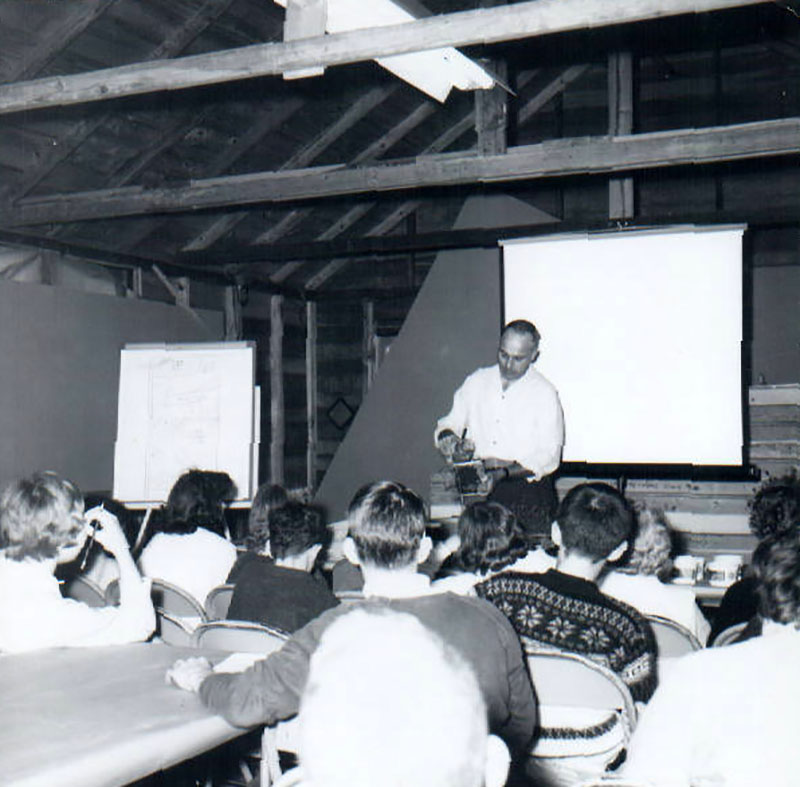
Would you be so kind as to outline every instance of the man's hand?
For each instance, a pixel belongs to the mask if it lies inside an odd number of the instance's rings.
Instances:
[[[184,690],[196,693],[204,679],[213,673],[213,669],[209,661],[204,657],[193,657],[176,661],[166,674],[166,681]]]
[[[439,435],[437,439],[437,444],[440,451],[447,460],[454,462],[469,461],[474,456],[475,446],[473,441],[468,438],[460,439],[455,433],[448,429],[444,429]]]

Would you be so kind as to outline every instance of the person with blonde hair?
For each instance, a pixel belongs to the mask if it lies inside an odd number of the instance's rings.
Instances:
[[[701,645],[705,643],[709,635],[710,625],[697,604],[695,591],[692,587],[667,584],[672,568],[672,532],[665,514],[659,509],[642,508],[638,513],[638,529],[628,558],[620,565],[614,566],[600,583],[599,587],[603,593],[629,604],[645,615],[656,615],[677,622],[696,636]]]
[[[301,783],[310,787],[406,787],[413,784],[429,787],[501,787],[506,781],[510,759],[505,743],[488,731],[485,704],[476,676],[464,657],[411,614],[382,609],[354,608],[328,626],[310,662],[309,677],[302,698],[299,715]]]
[[[130,554],[128,543],[116,517],[100,506],[85,512],[83,496],[75,485],[52,472],[41,472],[8,485],[0,498],[0,652],[24,652],[50,647],[107,645],[146,640],[155,629],[155,617],[150,595],[150,583],[141,577]],[[119,568],[120,602],[118,607],[93,608],[79,601],[63,598],[55,575],[56,565],[74,562],[83,551],[92,526],[95,540],[116,559]]]

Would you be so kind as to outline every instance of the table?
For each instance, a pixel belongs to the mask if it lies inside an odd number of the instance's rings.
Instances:
[[[91,648],[63,648],[0,656],[0,781],[3,785],[99,787],[124,784],[203,753],[245,732],[206,710],[196,695],[165,684],[165,671],[178,658],[203,654],[219,662],[225,655],[213,651],[169,646],[162,643],[138,643],[126,645]]]

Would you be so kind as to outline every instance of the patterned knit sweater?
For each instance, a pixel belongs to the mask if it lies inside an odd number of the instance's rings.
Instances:
[[[617,673],[629,688],[634,700],[646,702],[654,691],[657,683],[656,662],[657,649],[652,629],[642,615],[629,605],[602,594],[593,582],[551,569],[545,573],[529,574],[507,571],[476,585],[477,595],[492,602],[504,613],[520,636],[524,647],[557,649],[584,655]]]

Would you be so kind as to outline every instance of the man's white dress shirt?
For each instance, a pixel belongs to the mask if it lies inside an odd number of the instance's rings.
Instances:
[[[460,438],[466,429],[466,437],[474,442],[476,458],[494,458],[516,462],[534,474],[537,480],[555,471],[559,465],[564,438],[564,423],[562,410],[557,391],[549,381],[531,366],[521,379],[512,382],[503,390],[499,366],[479,368],[469,376],[455,393],[451,411],[437,422],[435,439],[443,429],[449,429]]]

